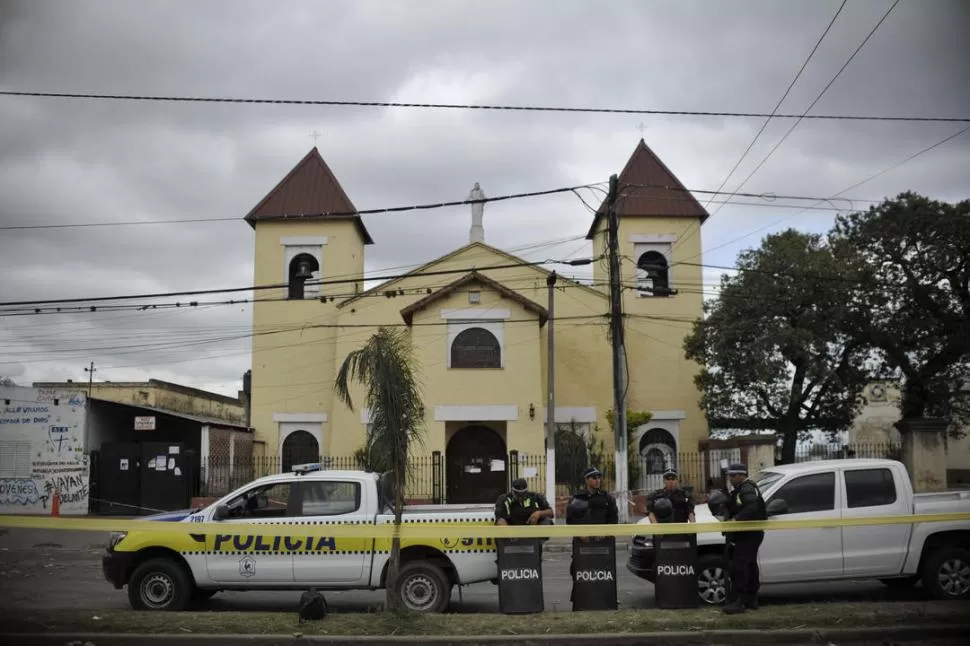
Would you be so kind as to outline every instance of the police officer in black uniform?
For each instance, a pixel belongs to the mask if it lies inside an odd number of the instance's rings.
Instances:
[[[602,488],[602,473],[595,467],[588,467],[583,474],[585,489],[575,493],[566,509],[566,524],[618,524],[619,518],[617,503],[614,497]],[[574,537],[573,544],[595,540],[595,537]],[[569,569],[571,577],[575,577],[575,561],[572,560]],[[573,601],[572,593],[569,600]]]
[[[551,524],[554,511],[544,496],[538,493],[529,491],[526,479],[518,478],[512,482],[511,491],[499,497],[496,503],[495,510],[496,525],[508,525],[517,526],[533,524]]]
[[[651,523],[666,522],[678,523],[695,522],[694,503],[691,496],[679,486],[678,473],[673,469],[669,469],[663,473],[664,487],[648,494],[647,501],[648,511]],[[653,506],[659,499],[669,499],[674,510],[668,518],[658,519],[653,512]]]
[[[729,569],[734,599],[722,608],[725,613],[734,614],[758,608],[757,595],[760,588],[760,573],[758,565],[758,551],[764,537],[764,530],[738,531],[725,533],[727,539],[733,546]],[[767,519],[766,505],[757,485],[748,478],[747,468],[742,464],[736,463],[730,465],[727,472],[732,488],[726,504],[726,521],[763,521]]]

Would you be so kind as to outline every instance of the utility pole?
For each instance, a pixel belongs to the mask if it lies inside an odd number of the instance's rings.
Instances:
[[[547,343],[547,393],[546,414],[546,498],[555,510],[556,465],[555,456],[555,438],[556,432],[555,409],[555,344],[554,339],[555,317],[555,286],[558,276],[554,270],[547,278],[548,298]]]
[[[93,379],[93,375],[96,370],[93,360],[90,364],[90,366],[85,368],[85,371],[89,373],[88,397],[90,398],[92,393]]]
[[[610,321],[613,367],[613,384],[615,452],[615,464],[617,499],[620,523],[629,522],[629,497],[627,451],[626,387],[625,380],[626,363],[625,356],[620,263],[619,255],[618,218],[616,207],[618,196],[618,178],[615,174],[610,177],[607,201],[608,250],[610,296]]]

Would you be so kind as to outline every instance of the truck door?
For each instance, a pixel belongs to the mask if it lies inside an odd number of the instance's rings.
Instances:
[[[231,583],[244,588],[246,584],[293,583],[293,563],[294,539],[286,536],[263,535],[246,530],[239,533],[233,532],[233,525],[279,523],[281,519],[291,518],[299,507],[295,494],[297,488],[290,480],[251,487],[228,503],[234,517],[212,521],[221,525],[219,533],[206,535],[206,568],[211,581]]]
[[[367,563],[373,552],[374,539],[362,537],[329,537],[319,535],[311,538],[306,536],[303,548],[294,552],[294,581],[310,584],[333,584],[351,586],[363,580]],[[347,525],[374,523],[374,514],[364,513],[370,508],[376,506],[376,500],[368,505],[361,482],[351,479],[338,479],[315,480],[308,478],[300,481],[297,488],[302,512],[301,522],[308,523],[316,529],[322,529],[329,524]]]
[[[908,549],[912,525],[897,524],[877,526],[847,526],[842,528],[844,551],[844,573],[846,577],[872,577],[885,576],[901,572]],[[853,518],[904,515],[913,514],[913,509],[907,504],[909,500],[898,494],[893,472],[888,467],[848,468],[843,471],[845,490],[845,503],[842,510],[843,517]]]
[[[842,577],[843,570],[842,527],[822,527],[790,530],[766,531],[763,543],[759,551],[759,562],[762,583],[835,578]],[[789,510],[785,514],[774,516],[768,520],[807,520],[839,517],[840,489],[836,487],[836,474],[834,470],[794,477],[765,498],[767,503],[779,497],[785,501]]]

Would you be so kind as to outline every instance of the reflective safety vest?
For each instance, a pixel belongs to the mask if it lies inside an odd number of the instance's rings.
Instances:
[[[504,506],[508,517],[510,525],[524,525],[532,513],[539,510],[538,502],[531,496],[527,496],[517,501],[510,495],[506,497]]]

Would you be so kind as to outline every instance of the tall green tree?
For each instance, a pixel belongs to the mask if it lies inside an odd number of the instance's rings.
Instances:
[[[701,404],[709,419],[731,419],[749,428],[772,429],[780,435],[782,444],[781,463],[793,463],[798,438],[813,429],[836,431],[848,427],[858,410],[857,397],[868,379],[865,363],[868,348],[845,331],[846,304],[850,290],[845,282],[837,279],[840,274],[835,258],[820,236],[789,230],[766,237],[759,248],[743,252],[737,262],[737,274],[722,277],[718,299],[705,304],[705,318],[696,321],[684,344],[685,356],[703,366],[695,381],[702,393]]]
[[[354,407],[351,395],[351,384],[355,382],[364,386],[366,391],[365,401],[370,413],[372,429],[365,449],[377,463],[391,465],[394,488],[393,512],[395,528],[387,576],[386,603],[389,610],[399,610],[401,606],[397,591],[398,574],[400,566],[400,538],[399,533],[405,502],[405,489],[411,469],[409,455],[413,443],[422,441],[425,411],[409,336],[402,330],[382,326],[362,347],[349,353],[338,372],[334,388],[340,399],[353,411]]]
[[[853,289],[845,331],[877,348],[883,367],[896,371],[902,379],[901,419],[906,420],[933,417],[950,419],[954,427],[970,418],[966,389],[970,383],[970,199],[953,204],[930,199],[908,191],[863,211],[838,217],[829,239]]]

